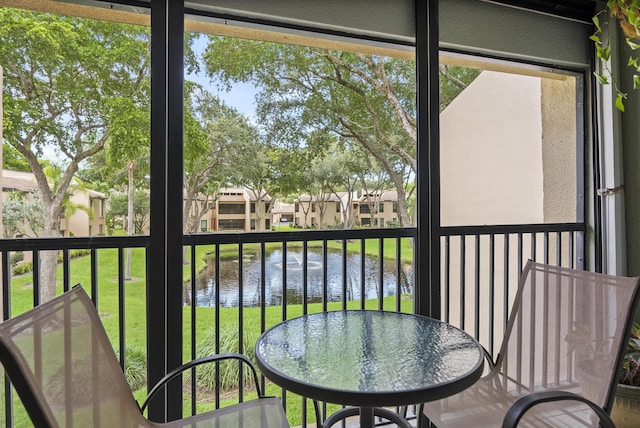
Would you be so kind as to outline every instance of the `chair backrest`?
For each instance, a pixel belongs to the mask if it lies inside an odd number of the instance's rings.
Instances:
[[[494,373],[498,373],[505,390],[518,394],[545,390],[560,389],[580,394],[610,411],[621,363],[640,295],[637,278],[619,277],[529,262],[524,269]]]
[[[74,289],[27,312],[0,324],[0,360],[22,400],[35,426],[42,427],[90,427],[127,426],[134,427],[147,425],[134,399],[93,303],[81,287],[77,285]]]

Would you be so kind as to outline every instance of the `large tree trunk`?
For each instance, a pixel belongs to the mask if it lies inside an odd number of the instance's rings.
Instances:
[[[41,302],[45,302],[51,300],[55,295],[56,290],[58,255],[58,250],[46,250],[40,252],[40,294]],[[44,229],[43,233],[45,237],[60,238],[60,225],[61,217],[59,205],[57,209],[49,203],[48,206],[43,207],[45,210]]]

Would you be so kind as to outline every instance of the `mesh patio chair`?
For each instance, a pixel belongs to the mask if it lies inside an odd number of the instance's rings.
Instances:
[[[591,427],[595,426],[614,427],[609,416],[632,322],[639,301],[638,278],[618,277],[528,262],[523,272],[499,355],[489,374],[465,391],[442,400],[424,404],[423,413],[438,428],[463,427]]]
[[[253,381],[260,398],[167,423],[155,423],[147,420],[134,398],[92,301],[80,286],[25,313],[0,324],[0,360],[20,397],[34,425],[38,427],[218,427],[223,428],[246,427],[289,428],[280,400],[273,397],[263,397],[260,391],[257,374],[250,361],[240,354],[223,354],[192,361],[165,376],[150,392],[150,396],[160,390],[165,383],[174,378],[182,371],[201,364],[230,358],[248,364],[253,370]],[[148,399],[141,408],[146,407]]]

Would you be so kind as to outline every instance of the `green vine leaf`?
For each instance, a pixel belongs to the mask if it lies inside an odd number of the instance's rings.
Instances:
[[[610,57],[610,48],[608,47],[596,46],[596,53],[598,57],[604,61],[608,61]]]
[[[636,50],[640,48],[640,44],[633,42],[631,39],[627,38],[626,41],[627,45],[633,50]]]
[[[616,98],[615,104],[616,108],[622,112],[626,111],[625,110],[624,103],[624,99],[626,98],[626,94],[622,93],[619,92]]]
[[[605,85],[609,84],[608,78],[605,75],[594,72],[594,75],[598,80],[601,85]]]
[[[640,76],[638,75],[634,75],[633,78],[633,89],[637,89],[640,88]]]
[[[600,23],[599,17],[600,16],[596,15],[592,18],[592,20],[597,30],[597,32],[602,32],[602,29]]]

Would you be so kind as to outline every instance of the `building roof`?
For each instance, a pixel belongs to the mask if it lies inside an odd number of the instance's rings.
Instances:
[[[348,194],[348,192],[338,192],[337,191],[338,195],[333,193],[326,195],[324,201],[327,202],[341,202],[343,198],[345,198]],[[302,194],[297,199],[296,197],[295,202],[310,202],[310,201],[314,202],[319,200],[318,196],[311,196],[306,194]]]
[[[383,190],[382,193],[378,192],[371,192],[371,199],[379,198],[379,202],[387,202],[392,201],[394,202],[398,200],[398,192],[394,190]],[[361,202],[367,203],[367,196],[363,193],[359,200]]]
[[[38,188],[37,184],[33,181],[22,178],[19,178],[3,176],[2,179],[2,191],[11,192],[13,191],[28,192],[35,190]]]
[[[272,209],[272,213],[275,214],[290,214],[294,213],[294,204],[280,203]]]
[[[254,202],[257,201],[254,191],[243,188],[220,188],[217,193],[219,202],[244,202],[247,200]],[[260,201],[265,202],[269,202],[273,199],[266,191],[262,190],[259,193]]]
[[[39,189],[38,188],[37,182],[33,173],[29,172],[17,171],[3,169],[1,179],[3,191],[15,191],[28,192]],[[106,195],[103,193],[89,189],[85,189],[85,191],[90,198],[97,199],[106,199]]]

